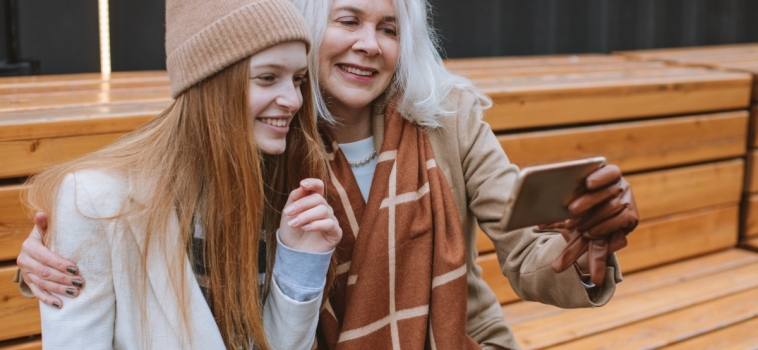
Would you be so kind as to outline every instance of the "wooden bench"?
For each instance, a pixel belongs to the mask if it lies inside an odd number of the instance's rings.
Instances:
[[[758,43],[746,44],[703,47],[617,52],[617,56],[648,62],[665,62],[682,66],[694,66],[705,67],[727,71],[750,73],[753,77],[752,99],[753,103],[749,144],[751,149],[747,157],[748,166],[746,170],[745,183],[745,192],[744,207],[751,207],[754,200],[753,195],[758,194],[758,152],[758,139],[756,139],[758,124]],[[755,212],[751,210],[743,210],[742,224],[743,245],[758,247],[754,242],[755,232],[750,231],[750,222],[756,221]]]
[[[33,226],[30,216],[20,203],[23,177],[37,173],[50,166],[76,158],[101,148],[156,116],[170,104],[168,77],[165,72],[136,72],[132,73],[115,73],[105,80],[100,74],[85,74],[12,78],[0,78],[0,166],[0,192],[0,325],[0,349],[41,349],[38,302],[21,296],[11,279],[16,268],[14,262],[21,244]]]

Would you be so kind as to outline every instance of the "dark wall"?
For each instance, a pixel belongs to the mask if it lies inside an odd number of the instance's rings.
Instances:
[[[435,9],[433,21],[443,38],[442,45],[448,57],[606,52],[623,50],[752,42],[758,41],[758,1],[754,0],[473,0],[469,1],[451,0],[430,0]]]
[[[429,0],[434,8],[433,22],[443,38],[442,45],[448,57],[574,53],[734,43],[758,41],[758,0]],[[18,4],[20,50],[21,58],[39,60],[43,74],[99,71],[99,42],[96,0],[16,0]],[[110,0],[112,67],[114,71],[165,69],[164,36],[164,0]],[[4,48],[0,48],[0,61],[3,61]]]

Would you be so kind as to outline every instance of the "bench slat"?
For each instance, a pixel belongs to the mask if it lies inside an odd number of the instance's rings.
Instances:
[[[0,112],[0,141],[37,139],[38,138],[57,137],[131,131],[158,115],[169,106],[171,102],[161,101],[159,102],[140,102],[120,104],[96,106],[70,107],[57,109],[33,110],[17,112]]]
[[[743,204],[743,209],[744,229],[743,236],[748,237],[758,237],[758,194],[754,194],[746,198]]]
[[[476,262],[482,269],[482,277],[496,295],[500,304],[510,303],[511,302],[521,300],[512,288],[506,277],[502,274],[495,252],[478,257]]]
[[[626,61],[624,62],[616,62],[589,64],[574,64],[554,65],[536,66],[502,67],[495,68],[465,67],[452,70],[453,73],[462,75],[471,80],[483,79],[484,80],[495,77],[524,76],[563,74],[578,74],[588,72],[596,72],[617,71],[643,69],[664,69],[669,67],[666,63],[654,61]]]
[[[728,273],[720,273],[660,288],[650,292],[612,299],[605,307],[594,309],[581,309],[510,325],[519,344],[526,349],[538,349],[556,345],[581,337],[590,335],[693,306],[705,302],[758,287],[758,262],[730,270]]]
[[[627,176],[627,180],[631,183],[639,213],[642,221],[679,213],[726,204],[738,204],[741,197],[741,186],[744,168],[744,162],[740,159],[643,173]],[[494,246],[489,238],[480,229],[477,239],[477,248],[480,253],[494,251]]]
[[[100,93],[101,92],[77,92],[54,94],[36,94],[14,95],[4,96],[0,97],[0,112],[17,112],[27,110],[60,108],[72,106],[80,106],[103,105],[136,102],[157,102],[161,101],[169,103],[171,100],[169,88],[151,88],[153,89],[113,91]]]
[[[611,63],[625,62],[628,61],[625,57],[613,56],[598,54],[581,54],[579,55],[549,55],[522,57],[491,57],[469,58],[461,58],[444,61],[445,66],[451,70],[471,68],[492,68],[515,67],[526,67],[543,66],[566,65],[570,64],[581,65]]]
[[[28,217],[21,203],[20,192],[24,186],[20,185],[14,185],[0,187],[0,261],[11,260],[15,260],[20,250],[22,242],[28,235],[34,225],[32,220]]]
[[[758,148],[758,103],[754,103],[751,109],[751,122],[752,128],[749,132],[749,144],[751,148]],[[758,86],[756,86],[755,92],[758,94]],[[756,84],[758,84],[758,79],[756,79]]]
[[[735,325],[694,338],[663,348],[667,350],[715,349],[747,349],[755,346],[758,342],[758,332],[755,331],[758,329],[758,316],[751,319]]]
[[[40,339],[28,341],[14,341],[6,343],[0,341],[0,350],[42,350],[42,343]]]
[[[0,84],[0,96],[5,96],[14,95],[19,97],[26,96],[38,97],[43,93],[45,97],[63,94],[93,92],[124,91],[125,90],[150,90],[158,88],[163,89],[170,88],[170,83],[167,76],[162,78],[146,79],[113,80],[109,81],[95,81],[63,82],[56,84]]]
[[[46,75],[7,77],[0,77],[0,87],[17,86],[25,86],[34,85],[39,86],[52,85],[65,86],[73,84],[77,84],[97,82],[143,81],[152,80],[168,80],[167,72],[162,70],[156,71],[141,71],[119,72],[112,72],[109,78],[104,77],[101,73],[82,73],[68,74]]]
[[[0,267],[0,322],[3,326],[0,329],[0,341],[38,334],[40,333],[40,318],[38,300],[25,298],[18,291],[17,284],[12,282],[13,277],[17,268],[13,266]]]
[[[747,155],[747,168],[746,172],[744,189],[746,193],[758,193],[758,150],[751,150]]]
[[[745,152],[748,120],[748,111],[732,112],[611,124],[606,125],[522,133],[498,136],[501,145],[512,162],[521,167],[599,156],[605,156],[609,163],[616,164],[625,172],[632,172],[742,156]]]
[[[622,298],[627,296],[649,292],[664,287],[714,274],[724,273],[738,267],[753,263],[758,262],[758,254],[752,253],[739,249],[730,249],[728,250],[690,259],[684,261],[666,265],[624,276],[623,282],[617,285],[614,298]],[[571,310],[538,303],[522,301],[505,305],[502,308],[507,323],[512,324],[566,312],[571,312]]]
[[[758,288],[754,288],[721,298],[705,302],[695,306],[644,320],[634,324],[595,334],[591,336],[560,345],[556,348],[569,350],[574,349],[638,349],[646,347],[670,345],[680,340],[691,338],[734,325],[751,318],[758,317],[758,304],[754,301],[758,293]],[[688,349],[701,349],[698,347],[692,347]]]
[[[732,247],[737,244],[738,232],[739,208],[738,204],[710,209],[706,209],[647,221],[640,224],[633,233],[628,236],[628,246],[618,252],[618,257],[624,273],[628,273],[691,257]]]
[[[101,148],[109,144],[124,134],[122,133],[104,134],[46,139],[0,142],[0,164],[5,164],[0,170],[0,178],[19,177],[37,173],[52,165],[57,164],[77,158]]]

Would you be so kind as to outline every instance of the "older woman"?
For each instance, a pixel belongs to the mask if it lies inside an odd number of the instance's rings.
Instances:
[[[520,298],[566,307],[602,306],[609,300],[622,277],[613,252],[625,245],[625,235],[636,226],[636,212],[629,187],[615,166],[608,166],[587,177],[587,192],[569,205],[576,218],[548,227],[504,232],[499,223],[505,200],[519,170],[509,162],[488,125],[482,121],[482,111],[492,104],[488,98],[477,92],[469,81],[448,72],[443,65],[427,20],[429,4],[422,0],[294,0],[308,22],[317,48],[309,56],[317,107],[330,157],[328,198],[343,229],[343,238],[337,249],[337,276],[333,291],[321,311],[318,334],[319,346],[327,348],[475,348],[508,349],[517,347],[496,298],[481,277],[481,270],[475,263],[477,225],[494,241],[501,268]],[[43,268],[35,259],[51,264],[48,289],[68,285],[76,277],[62,273],[74,263],[49,254],[35,239],[29,239],[18,261],[24,274],[33,274]],[[585,278],[583,271],[591,271],[592,278]]]

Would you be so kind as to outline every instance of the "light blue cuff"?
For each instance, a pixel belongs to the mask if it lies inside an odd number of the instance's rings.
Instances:
[[[315,253],[296,250],[288,247],[282,243],[279,237],[279,231],[277,230],[276,237],[277,241],[277,245],[274,268],[273,269],[273,277],[282,292],[288,297],[296,301],[303,302],[311,301],[319,296],[325,286],[326,280],[326,276],[334,249],[325,253]]]

